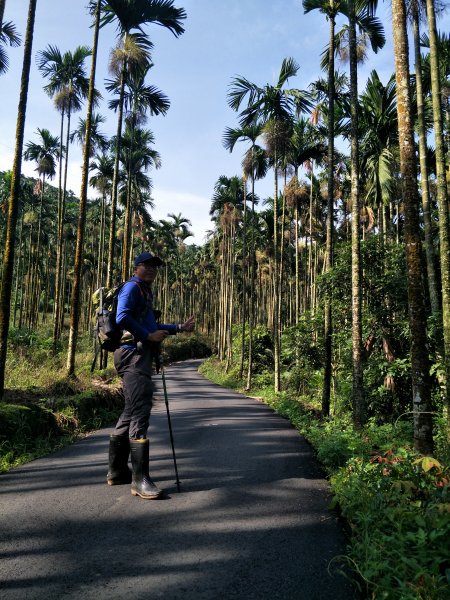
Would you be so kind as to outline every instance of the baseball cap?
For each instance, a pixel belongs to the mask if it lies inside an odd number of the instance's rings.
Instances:
[[[159,257],[155,256],[148,252],[144,252],[135,257],[134,264],[135,267],[142,263],[149,262],[150,262],[156,266],[162,266],[164,263]]]

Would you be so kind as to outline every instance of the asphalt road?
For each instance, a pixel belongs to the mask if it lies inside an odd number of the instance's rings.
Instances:
[[[330,500],[328,486],[309,446],[287,422],[261,403],[210,383],[195,372],[199,361],[186,361],[166,370],[181,489],[177,493],[164,402],[155,403],[150,426],[151,475],[167,492],[167,500],[147,501],[131,496],[129,486],[106,486],[108,436],[112,429],[103,429],[74,445],[0,476],[0,596],[2,600],[65,599],[88,599],[243,600],[348,600],[355,597],[346,579],[337,573],[330,575],[327,568],[332,558],[345,552],[345,539],[335,514],[326,508]]]

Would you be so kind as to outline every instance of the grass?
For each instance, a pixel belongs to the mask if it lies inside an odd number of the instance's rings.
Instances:
[[[118,392],[120,385],[111,361],[107,369],[91,373],[90,368],[93,357],[92,342],[88,335],[80,336],[76,358],[76,376],[68,377],[66,373],[66,357],[67,349],[63,343],[53,354],[51,331],[41,327],[37,333],[16,329],[11,330],[6,368],[4,401],[0,405],[0,472],[5,472],[11,468],[47,454],[85,436],[91,431],[112,423],[120,412],[122,402]]]

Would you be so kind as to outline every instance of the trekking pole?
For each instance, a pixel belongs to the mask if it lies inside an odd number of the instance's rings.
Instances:
[[[162,378],[163,387],[165,403],[167,414],[171,445],[176,479],[177,489],[180,493],[180,483],[178,473],[175,451],[174,446],[173,433],[171,423],[171,419],[169,410],[169,406],[167,390],[164,368],[162,357],[160,357],[161,378]]]

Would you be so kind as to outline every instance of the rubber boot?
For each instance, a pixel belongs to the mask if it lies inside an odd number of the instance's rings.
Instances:
[[[138,440],[130,440],[132,471],[132,475],[131,494],[146,499],[157,499],[161,497],[163,492],[154,484],[149,475],[149,439],[140,439]]]
[[[109,468],[107,476],[107,481],[108,485],[112,485],[129,484],[132,480],[132,475],[128,465],[128,459],[130,451],[130,443],[128,435],[110,435],[109,456]]]

